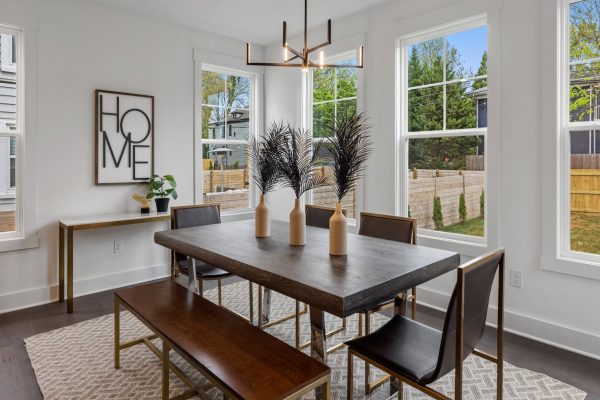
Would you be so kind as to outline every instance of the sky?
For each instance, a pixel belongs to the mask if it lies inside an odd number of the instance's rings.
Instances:
[[[472,29],[447,36],[448,42],[454,46],[458,50],[466,70],[471,69],[474,74],[479,67],[482,55],[487,48],[488,32],[487,26],[477,28]]]

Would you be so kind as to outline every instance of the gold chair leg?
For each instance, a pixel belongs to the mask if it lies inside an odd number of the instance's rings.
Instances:
[[[170,361],[169,352],[170,352],[169,345],[163,339],[162,348],[163,346],[162,365],[162,400],[169,400],[169,388],[170,384],[169,383]]]
[[[352,354],[350,350],[348,350],[348,354],[347,359],[348,357],[347,378],[347,400],[352,400],[353,394],[353,358]]]
[[[369,363],[365,361],[364,363],[365,367],[364,368],[365,372],[364,376],[365,382],[365,393],[366,395],[370,394],[371,390],[370,385],[370,365]],[[371,313],[367,311],[365,314],[365,336],[366,336],[371,333],[370,332],[370,321]]]
[[[296,300],[295,303],[295,345],[296,349],[300,349],[300,327],[301,329],[300,320],[300,302]]]
[[[412,317],[413,320],[416,320],[416,314],[417,310],[416,309],[417,305],[416,288],[417,287],[413,287],[411,293],[412,291],[412,301],[411,305]]]
[[[218,305],[221,306],[222,306],[222,280],[220,279],[217,280],[218,292]]]
[[[253,324],[254,316],[254,310],[253,291],[253,283],[250,281],[248,281],[249,291],[249,320],[250,324]]]

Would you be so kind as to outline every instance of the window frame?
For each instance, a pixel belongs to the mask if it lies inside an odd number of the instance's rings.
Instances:
[[[572,63],[570,59],[570,5],[578,0],[560,0],[559,21],[559,64],[558,68],[559,74],[559,106],[558,145],[559,149],[558,176],[558,231],[557,258],[566,260],[581,261],[600,265],[600,254],[572,251],[570,244],[571,234],[570,217],[571,213],[570,200],[570,163],[571,155],[570,136],[572,132],[581,131],[600,131],[600,120],[570,122],[570,67]]]
[[[246,60],[198,49],[194,49],[195,90],[194,147],[194,204],[201,204],[203,200],[203,181],[202,177],[203,169],[203,145],[218,144],[247,145],[247,140],[207,139],[202,139],[202,71],[207,70],[213,72],[246,77],[250,79],[249,135],[261,135],[263,125],[262,110],[262,98],[263,72],[262,68],[244,65]],[[222,212],[222,216],[227,220],[247,219],[253,217],[254,209],[258,203],[258,192],[255,184],[250,176],[249,181],[249,206],[245,208]],[[252,170],[249,165],[249,173]]]
[[[36,66],[38,19],[34,16],[9,10],[3,11],[3,18],[6,23],[0,24],[0,30],[4,33],[16,35],[15,42],[16,46],[15,53],[17,61],[14,69],[17,76],[17,128],[15,132],[16,142],[16,221],[17,229],[13,232],[0,234],[0,253],[5,252],[35,248],[39,246],[39,241],[37,233],[37,209],[35,140],[37,132],[37,75]],[[4,131],[3,136],[13,136]]]
[[[337,74],[334,75],[334,92],[336,97],[332,100],[313,102],[313,75],[315,69],[311,69],[307,73],[303,73],[302,90],[304,99],[302,103],[304,106],[302,113],[302,129],[309,130],[312,136],[314,126],[313,115],[313,105],[318,104],[334,103],[334,116],[336,115],[337,107],[337,103],[341,101],[356,100],[356,108],[357,114],[363,110],[362,102],[363,73],[363,69],[356,69],[357,81],[356,85],[357,89],[356,96],[337,99]],[[357,227],[360,213],[363,207],[364,197],[364,182],[365,176],[356,184],[355,191],[355,201],[354,218],[348,218],[348,225],[351,227]],[[354,49],[352,50],[337,51],[334,55],[324,58],[324,62],[328,64],[338,64],[358,57],[358,50]],[[312,204],[313,200],[313,190],[309,190],[303,197],[305,204]],[[324,137],[313,137],[313,142],[324,141]],[[363,38],[356,38],[360,41]]]
[[[489,115],[490,111],[488,98],[488,124],[487,128],[446,129],[446,95],[443,101],[443,120],[444,130],[430,131],[408,132],[408,94],[410,89],[425,87],[443,86],[445,94],[446,85],[461,82],[473,81],[484,78],[489,82],[490,63],[488,59],[488,75],[472,77],[447,81],[444,73],[443,81],[432,84],[412,87],[408,88],[408,48],[412,44],[447,36],[456,33],[484,26],[488,26],[488,57],[490,53],[489,22],[488,16],[483,14],[460,20],[437,27],[401,36],[396,41],[396,152],[396,199],[395,203],[397,215],[407,215],[408,211],[409,191],[409,177],[408,162],[409,140],[430,138],[472,136],[484,136],[484,170],[486,175],[484,221],[484,237],[479,237],[419,228],[417,235],[428,243],[446,243],[442,247],[454,247],[458,245],[474,246],[481,249],[486,248],[490,242],[490,231],[489,196],[490,192],[489,151]]]

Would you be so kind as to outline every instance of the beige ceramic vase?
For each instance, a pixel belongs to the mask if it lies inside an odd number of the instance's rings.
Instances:
[[[289,216],[290,233],[289,244],[295,246],[300,246],[305,245],[306,223],[305,212],[301,205],[300,199],[296,197],[294,207],[290,213]]]
[[[255,236],[258,238],[264,238],[270,236],[270,224],[269,209],[266,203],[265,195],[261,193],[260,201],[255,210]]]
[[[334,214],[332,216],[329,221],[329,239],[330,255],[339,256],[347,255],[347,220],[342,211],[341,203],[337,202]]]

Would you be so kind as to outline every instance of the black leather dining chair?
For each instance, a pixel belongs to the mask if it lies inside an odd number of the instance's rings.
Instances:
[[[204,281],[213,280],[217,280],[218,305],[222,307],[222,279],[233,276],[232,274],[216,267],[212,265],[176,252],[172,252],[172,278],[180,274],[188,276],[188,283],[191,290],[203,297],[203,285]],[[202,226],[221,223],[219,204],[201,204],[197,205],[171,207],[171,229],[177,229]],[[249,313],[248,320],[253,322],[253,290],[252,283],[249,281]]]
[[[416,220],[411,218],[365,212],[361,212],[359,234],[372,237],[388,240],[411,244],[416,244],[417,238],[416,232],[417,230]],[[395,307],[394,306],[394,300],[390,299],[369,310],[364,310],[359,313],[359,335],[362,335],[362,319],[364,315],[365,336],[370,333],[371,314]],[[365,393],[368,394],[373,390],[384,383],[389,377],[385,376],[373,383],[370,382],[370,366],[365,362]],[[406,300],[411,302],[411,312],[413,321],[416,317],[416,289],[414,286]]]
[[[353,355],[383,370],[398,380],[398,398],[402,399],[402,384],[407,383],[435,399],[450,399],[443,394],[426,386],[455,369],[455,399],[462,399],[462,363],[471,353],[495,363],[497,371],[497,399],[502,400],[503,370],[504,254],[504,250],[500,249],[465,263],[457,269],[457,284],[451,296],[442,332],[398,314],[379,329],[371,334],[348,341],[348,399],[352,399],[353,385]],[[496,271],[499,272],[498,288],[497,345],[497,355],[493,356],[476,349],[484,333],[490,296]]]

